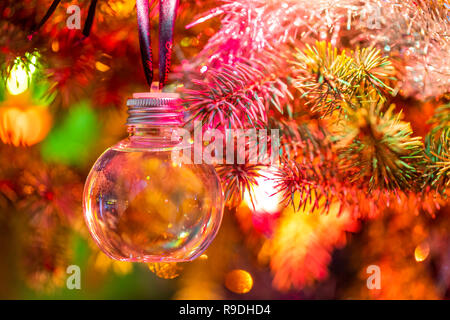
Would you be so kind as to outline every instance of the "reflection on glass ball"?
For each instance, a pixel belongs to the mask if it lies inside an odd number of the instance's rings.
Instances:
[[[205,250],[216,234],[222,218],[222,194],[220,182],[213,167],[208,165],[202,165],[175,163],[171,161],[171,151],[158,151],[129,148],[121,144],[104,152],[94,165],[86,182],[84,197],[84,209],[86,221],[91,234],[101,249],[112,258],[124,261],[153,262],[187,261],[196,258]]]

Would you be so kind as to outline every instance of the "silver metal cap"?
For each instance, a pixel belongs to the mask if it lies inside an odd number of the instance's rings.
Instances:
[[[154,92],[150,93],[134,93],[132,98],[127,100],[128,112],[129,116],[127,120],[127,125],[148,125],[155,126],[174,125],[178,126],[183,124],[183,111],[179,94],[173,93]]]

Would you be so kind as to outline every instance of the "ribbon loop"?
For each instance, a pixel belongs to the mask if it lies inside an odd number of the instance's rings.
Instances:
[[[178,0],[160,0],[159,21],[159,89],[162,89],[167,79],[171,63],[171,56],[173,44],[173,37],[176,12],[178,5]],[[153,62],[151,44],[149,12],[149,5],[148,0],[136,0],[136,5],[141,55],[144,71],[148,85],[152,88],[153,75]]]
[[[149,12],[149,4],[148,0],[136,0],[136,9],[138,26],[140,49],[142,62],[146,79],[149,86],[151,87],[153,79],[153,65],[151,43],[150,29]]]
[[[161,0],[160,5],[159,28],[159,85],[161,90],[167,80],[168,74],[170,70],[172,49],[173,45],[173,36],[176,14],[177,9],[178,5],[178,0]]]

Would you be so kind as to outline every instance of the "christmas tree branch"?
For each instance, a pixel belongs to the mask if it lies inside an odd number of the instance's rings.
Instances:
[[[298,50],[294,56],[296,60],[291,63],[294,68],[295,77],[293,85],[298,89],[307,100],[307,105],[310,105],[312,112],[317,112],[324,116],[330,116],[334,111],[342,108],[343,104],[352,106],[352,100],[357,92],[365,88],[374,88],[380,97],[383,96],[383,90],[393,91],[387,84],[393,73],[393,68],[389,61],[385,57],[381,57],[379,50],[366,48],[352,52],[348,56],[344,50],[340,53],[327,42],[317,42],[315,46],[306,45],[306,49],[303,51]]]
[[[450,185],[450,103],[437,108],[433,117],[429,122],[433,124],[433,127],[425,139],[425,153],[426,161],[425,180],[426,184],[440,193],[445,194],[447,189]]]
[[[369,192],[375,189],[380,189],[389,191],[410,190],[415,190],[422,160],[422,146],[421,137],[412,137],[412,130],[409,123],[402,121],[402,113],[394,113],[395,104],[386,109],[384,99],[378,99],[377,94],[372,91],[372,98],[368,96],[365,100],[354,99],[352,103],[358,103],[358,108],[354,110],[349,109],[347,115],[334,124],[332,138],[335,142],[335,148],[340,158],[340,167],[350,178],[350,182],[367,183]]]
[[[286,84],[275,75],[266,71],[260,62],[252,62],[242,62],[231,65],[225,65],[217,69],[210,68],[206,71],[201,80],[192,80],[195,89],[185,89],[185,104],[191,114],[191,121],[198,120],[208,127],[226,126],[232,128],[267,127],[267,112],[270,106],[282,112],[281,106],[283,100],[288,100],[292,97]]]

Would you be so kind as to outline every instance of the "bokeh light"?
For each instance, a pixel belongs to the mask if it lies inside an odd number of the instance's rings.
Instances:
[[[10,94],[15,95],[21,94],[27,90],[29,85],[29,74],[25,67],[25,66],[22,62],[18,62],[13,65],[10,71],[9,77],[8,78],[6,84],[7,89]]]
[[[36,51],[36,53],[25,53],[26,64],[19,56],[15,60],[9,71],[9,75],[6,81],[6,87],[8,91],[12,95],[18,95],[26,91],[29,87],[30,82],[33,74],[36,70],[37,64],[37,60],[39,55]]]
[[[253,284],[253,279],[250,273],[244,270],[240,269],[230,271],[225,278],[225,286],[231,291],[235,293],[241,294],[245,294],[251,291]]]
[[[35,105],[29,95],[12,96],[0,105],[0,138],[4,143],[16,146],[31,146],[43,140],[47,135],[51,127],[52,118],[47,106]]]
[[[274,179],[274,167],[269,169],[262,170],[259,172],[260,176],[255,178],[256,184],[252,185],[250,190],[246,190],[244,196],[244,200],[248,207],[257,213],[276,213],[280,211],[281,196],[280,193],[276,193],[276,186],[277,182]]]
[[[358,230],[358,222],[353,220],[348,212],[344,211],[339,214],[339,202],[332,202],[328,214],[321,213],[326,201],[319,200],[319,209],[313,209],[314,198],[311,203],[307,202],[299,211],[295,211],[292,206],[285,208],[282,213],[280,219],[272,237],[266,240],[259,254],[260,263],[268,263],[274,276],[273,281],[274,287],[281,291],[287,291],[293,288],[300,289],[312,284],[316,281],[325,279],[329,275],[328,266],[332,258],[332,251],[346,243],[346,233]]]
[[[66,164],[80,165],[89,159],[89,153],[97,138],[99,134],[100,126],[96,114],[90,107],[89,103],[84,101],[72,106],[63,122],[51,131],[47,139],[43,142],[42,149],[43,158],[47,161],[55,161]]]
[[[428,243],[429,242],[423,242],[416,247],[414,253],[416,262],[422,262],[426,260],[428,256],[430,251],[430,247]]]
[[[105,273],[109,270],[112,269],[116,274],[120,274],[122,275],[127,274],[131,272],[133,268],[133,264],[129,262],[113,260],[100,251],[98,251],[96,257],[95,256],[94,267],[99,271]]]

